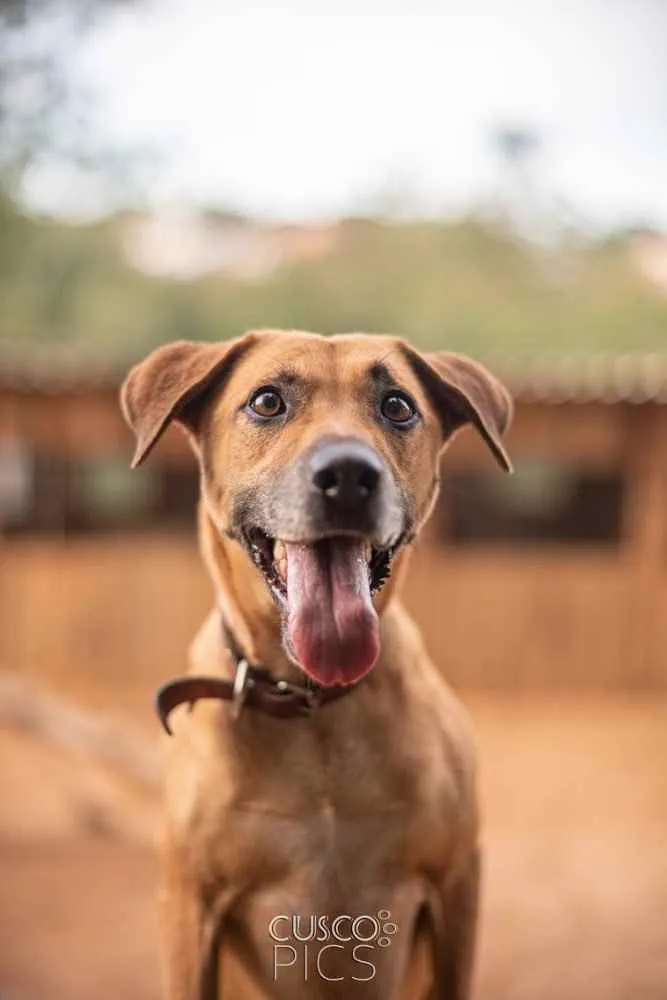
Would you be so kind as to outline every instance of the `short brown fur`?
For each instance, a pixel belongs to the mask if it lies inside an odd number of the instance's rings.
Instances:
[[[211,952],[223,951],[221,997],[307,1000],[358,997],[367,1000],[468,1000],[472,967],[478,875],[478,836],[473,747],[466,715],[427,656],[418,631],[395,596],[410,548],[404,544],[395,559],[391,578],[375,599],[381,622],[381,657],[352,694],[305,719],[279,720],[248,711],[232,722],[227,704],[203,702],[177,712],[168,754],[165,859],[165,996],[170,1000],[192,1000],[217,993],[202,983]],[[296,332],[258,331],[223,345],[174,344],[157,350],[131,372],[123,388],[123,409],[137,437],[136,463],[142,461],[172,418],[185,427],[201,465],[200,544],[215,589],[216,605],[192,645],[190,672],[229,677],[234,669],[221,634],[220,613],[251,661],[269,667],[274,675],[299,683],[302,675],[283,645],[279,612],[265,582],[235,532],[234,513],[240,496],[266,497],[268,485],[321,435],[355,436],[380,454],[411,504],[411,537],[429,516],[438,491],[439,453],[457,428],[469,422],[482,434],[501,466],[510,467],[500,440],[512,414],[509,398],[498,382],[476,363],[452,354],[419,355],[397,338],[355,334],[328,338]],[[342,982],[296,976],[275,982],[272,975],[273,949],[267,926],[276,914],[374,913],[388,908],[401,931],[379,958],[374,979],[353,983],[345,961],[335,968]],[[381,363],[416,402],[423,419],[411,436],[387,433],[369,403],[369,369]],[[294,414],[281,428],[259,428],[245,416],[244,404],[256,387],[282,379],[294,394]]]

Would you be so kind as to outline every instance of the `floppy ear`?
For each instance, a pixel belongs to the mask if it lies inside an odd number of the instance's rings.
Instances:
[[[459,428],[467,423],[474,425],[490,449],[499,465],[507,472],[512,472],[512,463],[500,439],[508,428],[513,414],[513,404],[510,396],[503,384],[481,364],[463,355],[447,352],[419,353],[408,347],[408,359],[414,371],[420,379],[439,414],[446,438]]]
[[[139,465],[147,456],[171,421],[176,420],[193,431],[195,425],[197,409],[196,404],[207,390],[223,383],[238,359],[253,343],[252,333],[238,339],[216,344],[179,341],[159,347],[130,371],[121,388],[120,400],[123,413],[136,438],[136,449],[132,462],[133,468]]]

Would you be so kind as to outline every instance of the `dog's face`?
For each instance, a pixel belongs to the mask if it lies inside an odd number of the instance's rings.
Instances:
[[[261,574],[282,615],[284,643],[289,653],[307,674],[322,684],[354,683],[374,665],[379,652],[379,628],[373,598],[390,572],[392,560],[402,545],[412,539],[432,507],[437,491],[440,451],[455,430],[469,421],[477,427],[501,465],[510,469],[500,438],[510,419],[511,405],[505,390],[484,368],[469,359],[450,354],[420,355],[396,338],[357,334],[327,338],[312,334],[260,331],[221,345],[180,342],[158,349],[130,373],[123,388],[123,410],[138,439],[135,465],[143,459],[172,418],[187,428],[201,467],[203,497],[209,517],[220,533],[240,543],[256,571]]]

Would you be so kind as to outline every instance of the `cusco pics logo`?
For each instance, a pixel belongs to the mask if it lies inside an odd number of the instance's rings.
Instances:
[[[290,969],[301,969],[304,982],[315,976],[327,981],[342,981],[344,976],[334,975],[331,967],[333,957],[332,952],[349,952],[352,960],[350,978],[360,982],[372,980],[376,973],[376,949],[390,946],[392,936],[398,932],[398,925],[391,920],[390,910],[381,909],[374,915],[364,914],[357,916],[345,914],[334,917],[311,915],[307,917],[282,914],[273,918],[269,925],[269,933],[274,943],[273,974],[275,982]]]

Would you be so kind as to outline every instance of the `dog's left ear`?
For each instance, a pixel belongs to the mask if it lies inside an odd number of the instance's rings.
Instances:
[[[507,472],[512,472],[512,463],[501,439],[511,423],[513,408],[511,397],[503,384],[482,365],[466,356],[448,352],[419,353],[408,347],[407,354],[409,363],[422,383],[439,415],[446,439],[456,430],[467,423],[471,423],[478,431],[490,449],[499,465]]]
[[[121,407],[126,420],[136,436],[136,449],[132,462],[133,468],[141,464],[172,420],[179,422],[194,438],[203,400],[207,399],[208,391],[221,386],[236,362],[255,341],[252,333],[240,338],[222,343],[203,343],[179,341],[159,347],[130,371],[121,388]]]

